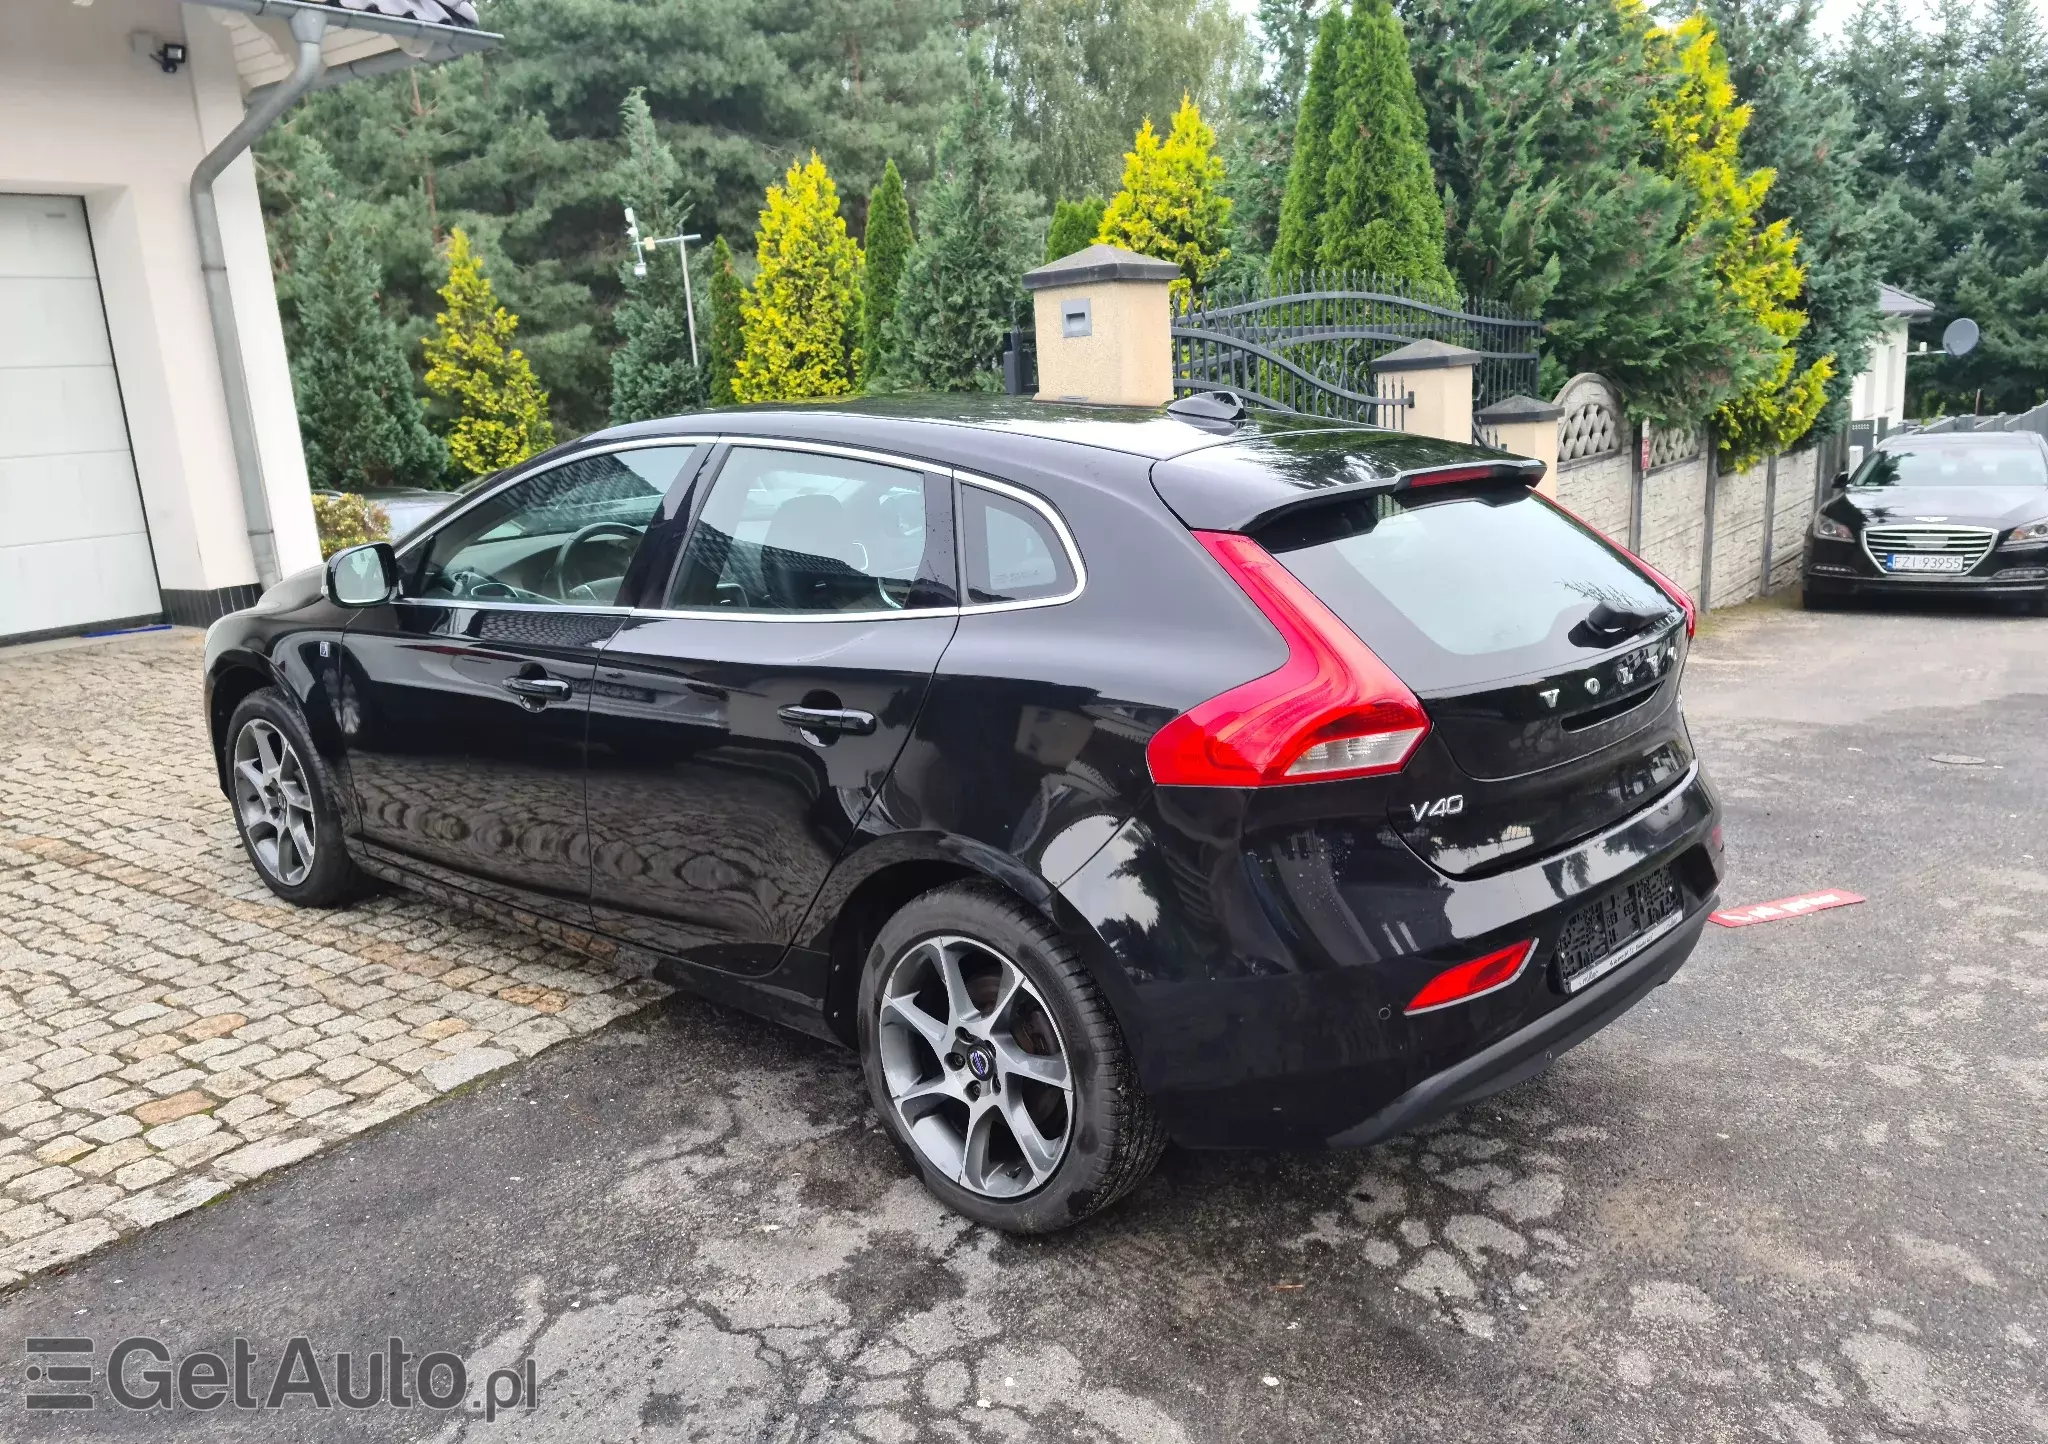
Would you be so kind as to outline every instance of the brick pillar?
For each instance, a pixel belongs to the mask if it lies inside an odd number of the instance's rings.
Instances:
[[[1039,400],[1158,406],[1174,397],[1169,286],[1181,273],[1176,264],[1100,243],[1026,273],[1022,283],[1034,296]]]
[[[1537,489],[1553,499],[1557,493],[1558,423],[1563,414],[1562,406],[1523,395],[1514,395],[1495,403],[1474,414],[1473,420],[1500,450],[1542,461],[1545,467],[1545,474]]]
[[[1434,340],[1415,341],[1375,360],[1372,365],[1381,396],[1413,395],[1413,402],[1393,424],[1406,431],[1467,443],[1473,440],[1473,374],[1480,355],[1474,350]]]

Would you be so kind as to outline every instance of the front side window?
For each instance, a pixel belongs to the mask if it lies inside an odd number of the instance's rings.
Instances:
[[[1034,506],[979,486],[962,485],[962,530],[969,604],[984,604],[1041,600],[1067,595],[1075,588],[1076,578],[1068,551],[1050,520]]]
[[[693,445],[622,450],[573,460],[526,479],[455,519],[430,539],[414,594],[430,600],[513,602],[534,605],[612,605],[643,535],[656,517],[666,493],[694,459]]]
[[[733,448],[702,507],[669,596],[669,609],[745,613],[867,613],[952,605],[950,588],[934,583],[948,573],[946,528],[927,524],[940,508],[929,504],[927,477],[916,469],[818,453],[750,446]]]

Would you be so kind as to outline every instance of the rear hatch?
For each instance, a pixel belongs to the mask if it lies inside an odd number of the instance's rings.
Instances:
[[[1410,848],[1447,874],[1472,876],[1523,865],[1560,851],[1642,809],[1685,777],[1693,759],[1676,698],[1688,640],[1685,612],[1627,553],[1511,477],[1428,484],[1428,469],[1397,473],[1348,456],[1334,439],[1287,455],[1285,490],[1219,487],[1220,473],[1244,477],[1275,458],[1273,446],[1220,448],[1157,466],[1153,479],[1163,498],[1195,529],[1227,523],[1259,543],[1360,639],[1422,701],[1430,733],[1376,797],[1385,799],[1386,821]],[[1438,468],[1488,454],[1453,447],[1423,465]],[[1217,504],[1227,491],[1254,504],[1235,515]]]

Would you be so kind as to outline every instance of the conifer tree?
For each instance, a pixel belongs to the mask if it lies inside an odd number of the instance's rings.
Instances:
[[[902,178],[893,159],[886,162],[883,177],[870,196],[863,245],[863,385],[881,369],[888,346],[889,323],[893,318],[902,271],[914,242],[909,208]]]
[[[619,271],[626,294],[612,315],[624,342],[611,357],[612,385],[610,420],[616,424],[676,414],[700,405],[703,394],[702,378],[692,357],[690,305],[693,293],[686,284],[680,257],[664,247],[626,259]],[[622,204],[632,210],[645,237],[662,237],[680,233],[688,209],[678,200],[682,169],[659,134],[642,89],[630,91],[620,110],[628,154],[612,174]]]
[[[745,349],[735,365],[733,388],[737,401],[747,402],[844,395],[852,391],[861,373],[861,251],[847,232],[835,184],[815,151],[808,161],[792,164],[782,186],[770,186],[756,235],[757,276],[740,303]]]
[[[1257,21],[1261,55],[1255,74],[1232,98],[1232,123],[1226,130],[1227,193],[1232,197],[1232,256],[1225,269],[1250,280],[1264,271],[1274,244],[1311,52],[1320,26],[1321,0],[1258,0]]]
[[[1338,74],[1344,45],[1346,17],[1341,0],[1335,0],[1324,15],[1312,55],[1294,135],[1293,151],[1285,184],[1270,269],[1275,276],[1290,277],[1314,268],[1320,241],[1319,219],[1324,208],[1326,179],[1336,118]]]
[[[1215,135],[1185,93],[1163,144],[1147,118],[1137,133],[1132,151],[1126,154],[1122,189],[1109,203],[1095,240],[1177,263],[1183,272],[1173,287],[1182,292],[1206,282],[1227,256],[1226,231],[1232,202],[1223,192],[1224,166],[1214,153]]]
[[[1446,222],[1427,147],[1427,124],[1411,69],[1405,31],[1385,0],[1357,0],[1344,29],[1337,70],[1329,165],[1321,184],[1315,262],[1319,269],[1360,272],[1412,284],[1420,293],[1451,297],[1458,291],[1444,260]]]
[[[1078,200],[1057,200],[1048,231],[1044,261],[1049,263],[1075,253],[1094,243],[1101,226],[1107,203],[1099,197],[1084,197]]]
[[[720,235],[714,243],[711,254],[711,274],[707,289],[711,313],[707,362],[708,402],[716,406],[733,405],[736,399],[733,387],[737,361],[744,351],[742,312],[744,289],[734,265],[732,253],[724,237]]]
[[[1805,436],[1826,402],[1825,384],[1836,368],[1831,354],[1798,369],[1795,343],[1807,320],[1797,305],[1805,274],[1797,259],[1798,240],[1784,218],[1763,224],[1759,214],[1775,175],[1770,169],[1742,170],[1739,144],[1750,117],[1749,107],[1738,104],[1715,33],[1703,14],[1695,13],[1675,27],[1654,31],[1652,39],[1676,83],[1650,105],[1662,165],[1693,197],[1693,229],[1719,237],[1715,267],[1730,304],[1752,314],[1765,336],[1745,385],[1714,412],[1715,433],[1725,468],[1741,470],[1768,453],[1787,450]]]
[[[1605,0],[1401,0],[1419,93],[1426,98],[1433,158],[1445,190],[1451,272],[1465,291],[1543,321],[1541,394],[1549,396],[1576,371],[1601,371],[1619,386],[1632,415],[1694,425],[1740,389],[1739,367],[1760,343],[1756,320],[1727,305],[1714,267],[1715,237],[1692,230],[1689,194],[1655,167],[1648,103],[1665,83],[1648,53],[1650,24],[1639,9]]]
[[[447,253],[449,277],[440,294],[447,308],[436,316],[436,334],[425,338],[428,389],[452,404],[456,413],[448,439],[449,451],[459,469],[471,476],[488,475],[554,445],[554,433],[547,409],[547,393],[540,387],[523,352],[510,344],[519,320],[500,304],[464,229],[452,230]]]
[[[924,231],[907,263],[899,290],[890,362],[879,383],[893,390],[992,391],[1000,388],[999,352],[1003,336],[1023,309],[1020,277],[1031,261],[1029,218],[1037,202],[1024,188],[1022,160],[1007,130],[1004,97],[979,57],[974,57],[968,91],[940,142],[940,170],[921,207]]]
[[[369,253],[360,206],[336,193],[340,181],[319,142],[308,140],[298,158],[291,252],[279,289],[285,315],[294,391],[311,484],[316,490],[359,491],[365,486],[440,485],[448,453],[426,427],[399,331],[380,306],[378,271]]]

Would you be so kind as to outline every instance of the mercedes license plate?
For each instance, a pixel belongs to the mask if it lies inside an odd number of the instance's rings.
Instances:
[[[1888,571],[1957,574],[1965,571],[1969,559],[1964,556],[1929,553],[1894,553],[1886,554],[1885,563]]]
[[[1557,958],[1561,980],[1567,992],[1575,992],[1629,960],[1678,922],[1682,908],[1681,894],[1667,867],[1604,896],[1568,919],[1558,939]]]

